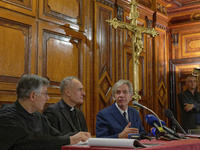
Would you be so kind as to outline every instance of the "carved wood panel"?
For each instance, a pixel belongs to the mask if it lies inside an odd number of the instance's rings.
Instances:
[[[192,25],[188,24],[190,25],[185,25],[182,27],[181,28],[179,27],[172,28],[172,35],[171,35],[173,40],[172,49],[172,59],[178,59],[191,58],[200,56],[200,44],[199,46],[200,38],[200,34],[199,25]]]
[[[78,34],[72,30],[64,27],[62,29],[54,26],[43,23],[39,23],[39,33],[38,37],[39,41],[38,46],[38,74],[41,76],[48,77],[51,83],[51,85],[48,89],[49,94],[50,98],[45,107],[60,100],[61,97],[59,87],[60,81],[64,78],[68,76],[75,76],[79,78],[83,85],[86,96],[85,100],[83,104],[80,108],[84,113],[88,124],[90,124],[90,94],[89,87],[87,84],[87,79],[89,75],[89,71],[87,71],[88,66],[86,66],[86,61],[88,54],[86,51],[85,44],[86,43],[85,36],[81,33]],[[89,132],[91,127],[88,125]]]
[[[159,36],[156,36],[154,40],[155,40],[155,44],[154,61],[154,69],[155,73],[154,78],[156,80],[152,81],[154,82],[154,105],[155,107],[153,108],[160,118],[165,118],[164,111],[168,106],[168,77],[167,71],[168,69],[167,59],[168,61],[168,54],[166,48],[166,31],[158,28],[156,28],[156,30],[159,34]]]
[[[95,47],[94,54],[94,83],[95,87],[94,92],[94,99],[95,99],[94,103],[95,107],[94,112],[94,116],[96,117],[97,112],[102,109],[112,104],[111,91],[111,87],[113,86],[115,73],[114,71],[115,61],[114,63],[115,58],[114,47],[115,42],[114,35],[114,29],[105,21],[107,20],[111,20],[109,19],[114,18],[114,9],[98,2],[96,2],[95,5],[95,33],[94,42],[95,40],[94,47]],[[94,123],[96,122],[95,120]]]
[[[85,37],[82,35],[78,35],[78,36],[72,33],[72,31],[65,29],[67,30],[56,28],[54,28],[56,27],[45,24],[39,24],[39,36],[40,38],[38,54],[39,54],[38,59],[39,59],[38,64],[38,69],[39,67],[38,73],[45,77],[47,76],[50,80],[51,81],[52,89],[50,89],[50,94],[55,94],[54,96],[50,97],[50,103],[59,101],[60,92],[58,87],[61,80],[66,77],[69,76],[75,76],[79,78],[83,83],[84,85],[85,81],[85,47],[83,46],[85,41]],[[55,98],[53,101],[53,97]]]
[[[69,1],[63,0],[56,0],[58,1],[50,0],[42,0],[40,1],[39,2],[39,18],[44,19],[48,21],[58,23],[64,25],[73,29],[80,30],[84,30],[85,12],[86,11],[85,0],[67,0]]]
[[[200,56],[200,32],[198,33],[189,33],[181,34],[181,45],[182,47],[181,52],[182,58],[187,58]]]
[[[0,38],[0,65],[1,63],[0,72],[0,100],[6,102],[4,103],[11,102],[12,102],[16,100],[16,93],[15,93],[18,80],[21,76],[21,75],[29,73],[35,73],[35,68],[36,60],[35,62],[36,53],[35,44],[36,46],[35,35],[33,34],[36,30],[36,26],[35,22],[30,19],[25,20],[19,16],[15,15],[12,15],[5,12],[0,12],[0,34],[2,38]]]
[[[37,0],[0,0],[0,5],[1,7],[16,11],[24,14],[30,15],[36,17],[36,10]]]

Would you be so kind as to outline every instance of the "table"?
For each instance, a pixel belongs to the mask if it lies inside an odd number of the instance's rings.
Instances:
[[[148,150],[200,150],[200,139],[196,139],[197,138],[193,139],[189,139],[175,140],[171,141],[157,140],[147,141],[149,140],[143,140],[139,142],[146,144],[145,143],[149,144],[148,143],[154,144],[153,143],[161,144],[163,145],[158,145],[151,147],[143,148],[141,149]],[[114,148],[104,147],[91,147],[87,145],[76,146],[72,146],[68,145],[70,146],[62,146],[61,150],[127,150],[131,148],[118,148],[112,147]]]

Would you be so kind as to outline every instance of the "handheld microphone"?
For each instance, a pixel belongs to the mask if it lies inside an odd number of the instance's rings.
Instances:
[[[150,109],[146,107],[139,103],[138,104],[138,100],[137,102],[136,100],[132,102],[133,105],[144,108],[145,109],[146,109],[155,115],[158,120],[159,123],[161,128],[162,128],[162,124],[159,117],[157,116],[155,112],[154,112]]]
[[[186,133],[183,128],[182,128],[178,122],[175,118],[171,110],[167,109],[164,111],[164,113],[167,118],[171,118],[174,123],[179,129],[182,133],[186,134]]]
[[[146,122],[151,126],[156,128],[159,132],[159,133],[164,134],[164,132],[163,127],[162,127],[158,125],[159,123],[158,119],[153,115],[149,114],[148,113],[145,117]]]

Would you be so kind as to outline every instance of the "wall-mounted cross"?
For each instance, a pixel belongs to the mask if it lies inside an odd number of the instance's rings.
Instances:
[[[141,97],[139,94],[139,60],[140,54],[143,50],[142,33],[145,33],[150,35],[153,37],[159,34],[158,32],[153,29],[155,28],[147,28],[139,26],[137,26],[137,18],[139,18],[139,13],[137,10],[137,5],[136,0],[131,0],[130,4],[131,6],[131,12],[129,18],[131,22],[130,23],[125,23],[121,21],[117,20],[117,18],[106,20],[108,22],[116,29],[118,27],[122,28],[127,29],[132,32],[132,50],[133,74],[133,99],[138,101],[142,98]]]

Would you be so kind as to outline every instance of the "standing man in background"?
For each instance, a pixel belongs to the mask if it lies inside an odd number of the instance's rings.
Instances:
[[[83,104],[83,100],[85,96],[85,92],[84,92],[82,83],[80,82],[78,78],[71,76],[73,77],[67,77],[62,80],[60,84],[61,97],[62,97],[60,101],[46,108],[43,113],[48,119],[52,126],[61,132],[61,133],[66,134],[72,135],[80,131],[88,131],[86,121],[83,112],[74,106]]]
[[[199,94],[196,90],[197,86],[197,79],[195,76],[189,75],[186,79],[185,85],[186,83],[187,88],[186,90],[178,94],[178,99],[182,113],[182,117],[181,124],[183,128],[187,133],[189,129],[200,129],[200,92]]]
[[[79,132],[78,134],[71,136],[62,134],[57,130],[53,128],[45,117],[38,111],[42,111],[44,106],[46,102],[49,98],[48,94],[47,89],[49,85],[49,81],[47,79],[40,77],[36,75],[32,75],[23,75],[19,81],[17,87],[17,98],[16,102],[10,105],[6,105],[0,109],[0,149],[3,150],[60,150],[62,145],[75,144],[81,141],[85,141],[92,136],[87,132]]]
[[[97,116],[96,127],[96,137],[109,138],[128,138],[128,134],[130,133],[134,133],[142,135],[146,134],[146,132],[143,127],[142,124],[138,111],[132,107],[128,106],[129,102],[132,100],[133,90],[132,83],[128,80],[124,80],[122,79],[115,83],[115,84],[112,89],[112,94],[113,100],[115,100],[114,104],[98,112]]]

